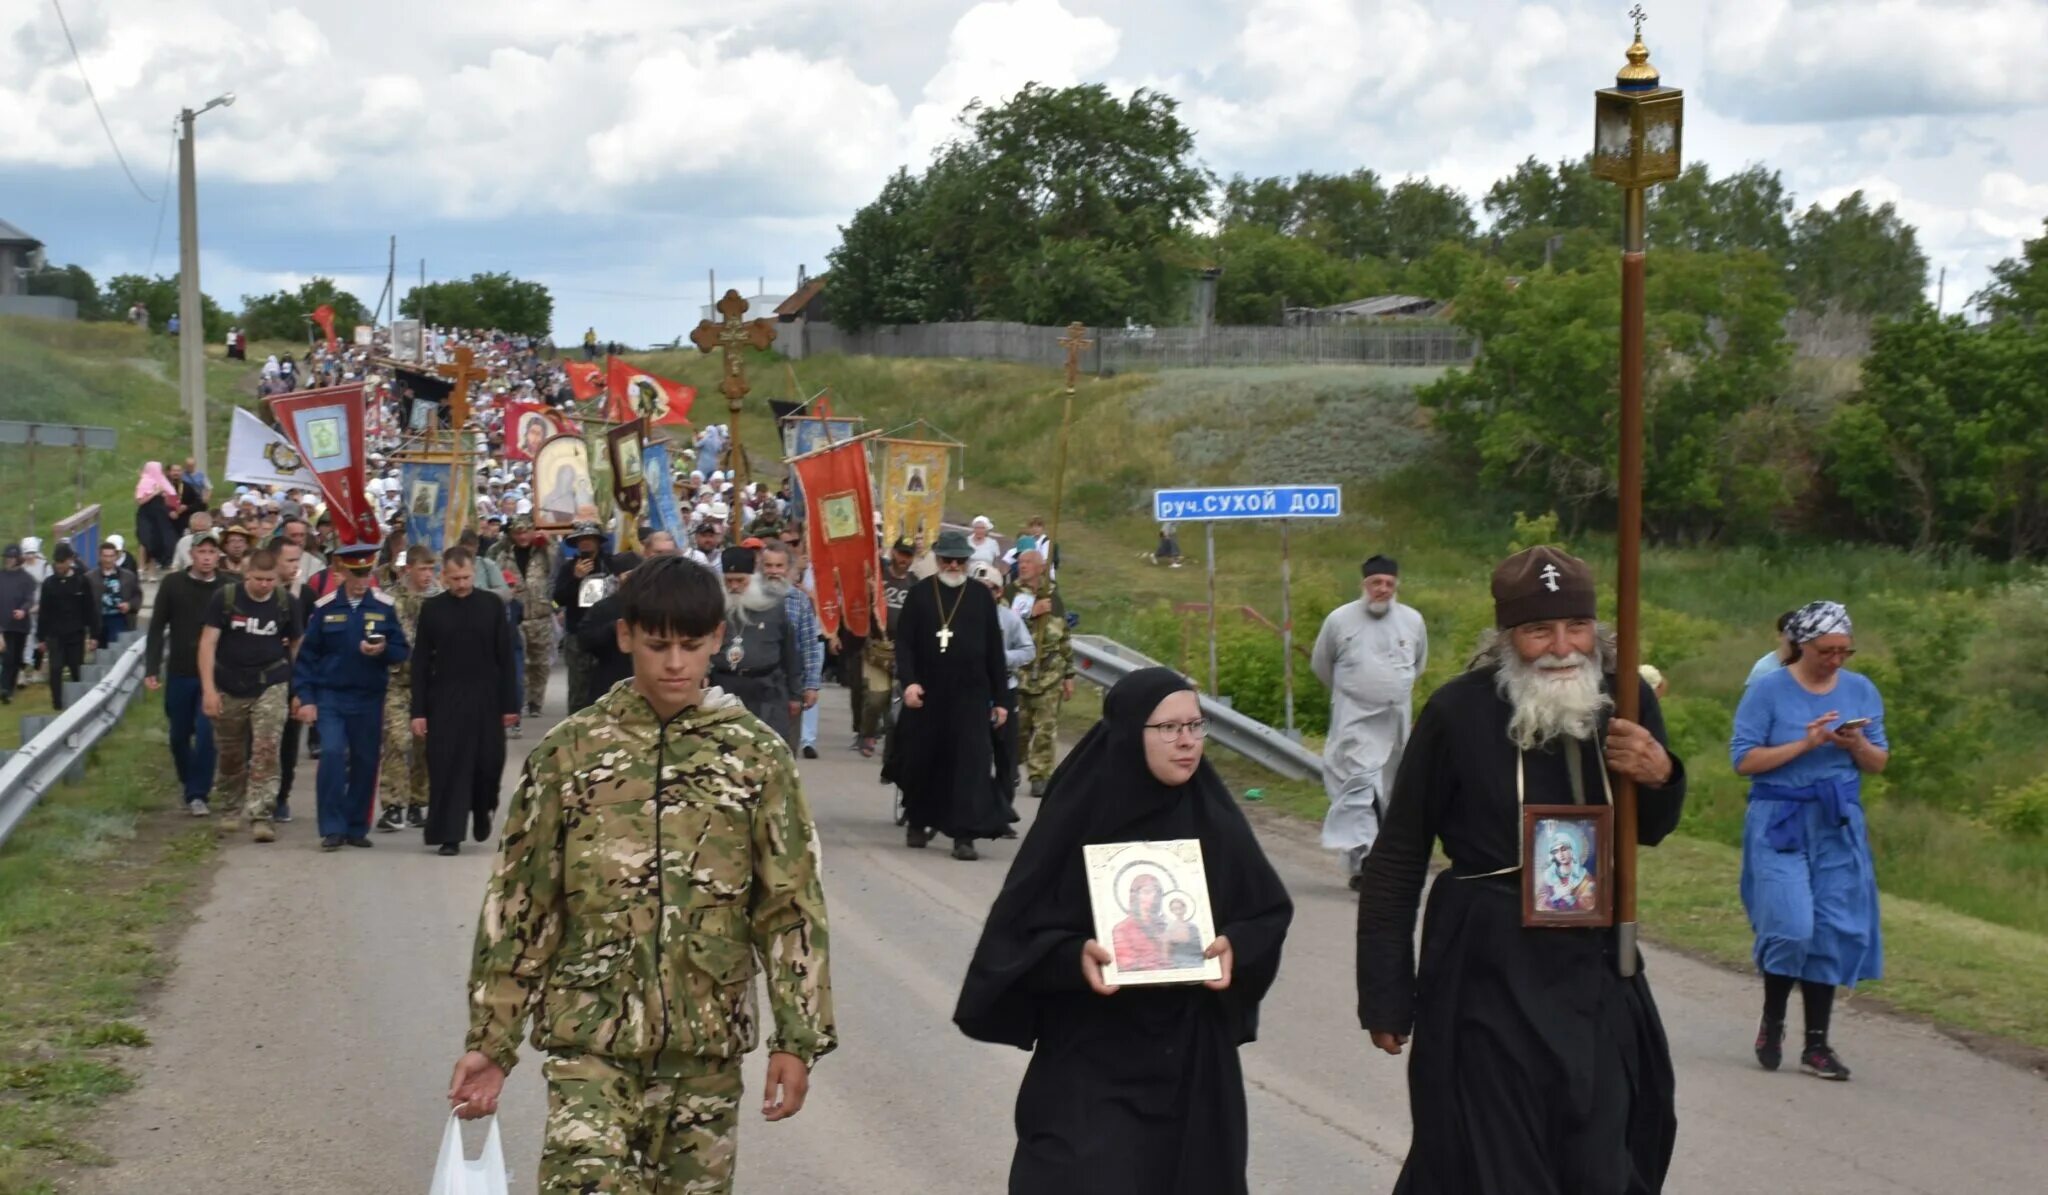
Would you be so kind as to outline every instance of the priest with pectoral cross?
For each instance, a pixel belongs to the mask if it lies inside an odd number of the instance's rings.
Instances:
[[[966,583],[971,548],[962,532],[946,531],[933,548],[938,572],[911,589],[893,626],[895,669],[903,691],[903,710],[891,739],[882,777],[903,789],[907,820],[907,845],[922,849],[936,832],[952,838],[955,859],[977,859],[973,840],[1000,836],[1009,820],[995,784],[990,726],[1000,728],[1012,713],[1002,636],[994,601],[985,587]]]

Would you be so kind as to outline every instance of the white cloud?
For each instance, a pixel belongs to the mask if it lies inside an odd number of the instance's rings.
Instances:
[[[1055,89],[1097,79],[1116,58],[1121,40],[1119,31],[1102,18],[1076,16],[1059,0],[986,0],[965,11],[950,31],[944,63],[924,86],[920,101],[909,115],[908,161],[916,165],[928,161],[933,151],[956,136],[958,115],[973,100],[998,104],[1032,81]]]

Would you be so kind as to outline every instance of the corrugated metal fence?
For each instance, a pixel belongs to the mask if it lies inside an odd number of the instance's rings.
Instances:
[[[1149,329],[1099,328],[1087,330],[1092,343],[1081,357],[1086,372],[1240,365],[1327,364],[1370,364],[1400,366],[1448,366],[1469,364],[1477,354],[1478,339],[1455,327],[1391,323],[1308,327],[1227,326],[1210,328],[1180,327]],[[1052,367],[1064,365],[1063,328],[1005,322],[981,321],[880,327],[850,333],[825,322],[802,323],[777,347],[800,357],[828,353],[876,356],[989,359]]]

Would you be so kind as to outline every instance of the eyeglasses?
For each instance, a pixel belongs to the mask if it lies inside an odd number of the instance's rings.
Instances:
[[[1820,658],[1845,660],[1852,657],[1856,654],[1857,649],[1851,648],[1820,648],[1814,650],[1814,654]]]
[[[1184,732],[1195,740],[1201,740],[1206,737],[1207,719],[1196,719],[1185,722],[1151,723],[1145,724],[1145,729],[1153,731],[1162,742],[1173,742],[1179,740]]]

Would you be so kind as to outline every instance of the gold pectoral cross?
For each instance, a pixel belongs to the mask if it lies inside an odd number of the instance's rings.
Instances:
[[[936,634],[939,644],[939,648],[942,654],[947,650],[951,639],[954,634],[949,627],[942,627]]]

